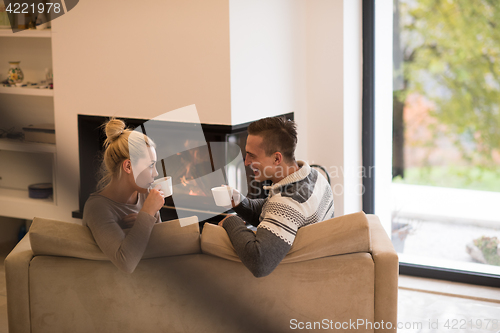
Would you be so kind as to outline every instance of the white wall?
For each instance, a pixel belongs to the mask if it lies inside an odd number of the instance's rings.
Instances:
[[[266,117],[293,112],[304,113],[306,105],[305,89],[306,85],[305,68],[305,52],[304,45],[306,34],[304,13],[306,6],[304,0],[230,0],[230,45],[231,91],[231,106],[232,124],[239,124]]]
[[[229,58],[229,3],[225,0],[153,0],[147,2],[147,10],[142,10],[142,4],[135,1],[108,1],[89,0],[80,2],[73,10],[52,22],[53,32],[54,96],[57,154],[57,204],[64,210],[63,217],[69,217],[71,210],[78,210],[78,188],[79,178],[77,126],[77,114],[116,116],[148,119],[187,105],[196,104],[202,123],[231,124]]]
[[[361,204],[360,187],[362,180],[359,176],[359,169],[362,164],[361,157],[361,98],[362,94],[361,75],[361,0],[313,0],[307,2],[307,120],[308,132],[307,145],[309,162],[325,166],[330,172],[334,194],[336,216],[356,212],[362,209]]]
[[[136,1],[107,1],[89,0],[80,2],[72,11],[54,21],[53,39],[55,79],[65,84],[56,87],[61,108],[70,107],[72,113],[99,114],[151,118],[172,110],[196,103],[202,122],[230,124],[229,47],[229,15],[228,2],[224,0],[153,0],[147,2],[148,10],[144,12]]]
[[[392,144],[393,90],[393,76],[386,73],[392,73],[393,67],[393,47],[392,38],[386,38],[393,35],[393,0],[379,0],[375,2],[375,76],[375,187],[375,212],[379,217],[386,231],[390,234],[391,230],[391,196],[392,174]]]
[[[306,0],[258,0],[254,1],[240,0],[230,0],[230,58],[231,80],[231,124],[239,124],[266,117],[294,112],[295,120],[298,126],[299,139],[296,154],[298,159],[307,159],[307,128],[306,51],[305,46],[307,34],[306,25]]]
[[[361,142],[362,132],[362,0],[344,0],[343,12],[344,16],[343,45],[344,69],[343,75],[344,91],[343,97],[344,101],[344,170],[346,170],[344,178],[344,214],[354,213],[362,210],[362,196],[363,191],[362,184],[362,146]]]

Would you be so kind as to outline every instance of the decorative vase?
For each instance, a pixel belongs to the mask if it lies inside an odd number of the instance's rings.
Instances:
[[[21,63],[18,61],[14,62],[9,62],[10,67],[8,73],[8,80],[9,84],[14,85],[20,86],[21,85],[24,78],[24,75],[19,65]]]

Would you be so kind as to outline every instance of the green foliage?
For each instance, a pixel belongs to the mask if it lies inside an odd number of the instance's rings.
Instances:
[[[416,185],[437,186],[442,187],[455,188],[485,191],[500,192],[500,169],[493,171],[478,167],[469,167],[450,166],[446,167],[433,167],[411,168],[405,169],[405,178],[395,177],[392,182]]]
[[[497,248],[499,243],[498,237],[489,237],[483,236],[474,240],[474,245],[479,248],[482,252],[485,259],[488,264],[500,266],[500,257],[497,252]]]
[[[490,169],[496,168],[492,155],[494,151],[500,151],[500,0],[400,0],[401,26],[401,35],[404,59],[403,74],[405,88],[395,95],[401,101],[410,93],[419,93],[433,101],[436,107],[431,113],[441,124],[445,124],[450,137],[453,137],[464,158],[473,164]]]

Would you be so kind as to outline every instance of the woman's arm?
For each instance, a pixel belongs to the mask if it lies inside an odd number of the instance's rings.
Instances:
[[[120,269],[129,273],[133,272],[141,259],[147,246],[152,229],[154,225],[159,219],[159,210],[162,206],[164,202],[164,198],[161,192],[154,189],[149,192],[132,227],[126,233],[119,224],[120,217],[106,201],[96,200],[88,200],[84,209],[84,222],[90,229],[97,244],[105,255]]]
[[[88,207],[86,219],[87,225],[91,231],[97,244],[105,255],[120,269],[129,273],[133,272],[144,254],[152,229],[157,219],[154,217],[142,211],[138,213],[137,218],[132,228],[130,228],[126,234],[117,223],[117,219],[110,210],[96,209],[92,209],[92,207]]]

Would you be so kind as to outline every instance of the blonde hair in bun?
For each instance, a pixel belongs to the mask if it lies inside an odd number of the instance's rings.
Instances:
[[[126,127],[125,123],[121,120],[114,118],[110,118],[104,125],[105,129],[106,139],[104,145],[106,147],[108,147],[110,143],[114,142],[126,129]]]
[[[144,143],[149,147],[156,147],[154,142],[148,136],[128,128],[122,120],[113,117],[103,124],[104,130],[106,137],[104,144],[105,151],[104,151],[100,174],[101,178],[98,183],[97,188],[98,190],[102,189],[110,183],[113,178],[119,179],[121,175],[121,166],[124,160],[130,159],[130,155],[140,156],[145,154],[144,147]]]

